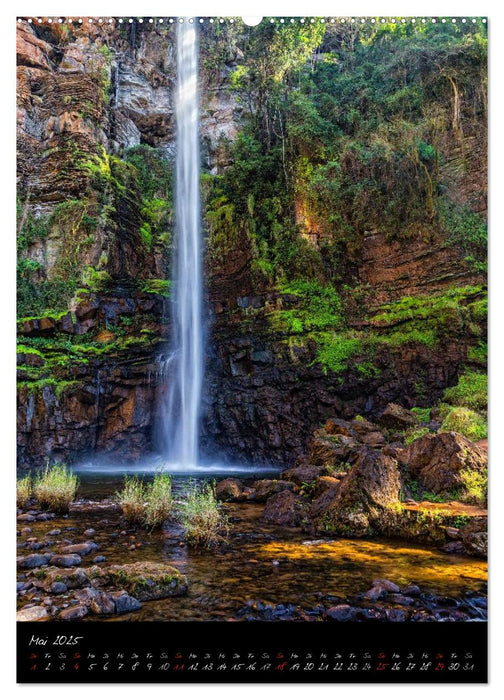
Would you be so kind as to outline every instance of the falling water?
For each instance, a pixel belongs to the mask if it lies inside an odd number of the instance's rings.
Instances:
[[[198,43],[195,25],[186,20],[177,24],[177,69],[178,73],[176,99],[176,251],[174,264],[173,327],[173,353],[166,368],[169,372],[168,385],[162,408],[164,451],[168,461],[184,468],[198,465],[199,414],[202,379],[202,337],[201,301],[202,293],[200,202],[199,181],[200,158],[199,147],[199,106],[197,76],[198,72]]]

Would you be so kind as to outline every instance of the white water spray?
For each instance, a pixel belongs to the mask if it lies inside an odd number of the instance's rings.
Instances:
[[[168,386],[166,396],[162,400],[163,439],[165,456],[169,462],[182,468],[195,467],[198,463],[199,420],[203,366],[203,337],[201,311],[202,299],[200,184],[198,65],[198,43],[195,25],[186,21],[177,24],[177,57],[176,128],[176,228],[173,303],[173,355],[170,359]]]

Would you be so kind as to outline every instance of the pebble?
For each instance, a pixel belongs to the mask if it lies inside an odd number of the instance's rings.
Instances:
[[[50,536],[56,536],[61,534],[61,530],[59,529],[54,529],[48,532],[49,537]]]
[[[18,621],[26,622],[39,620],[48,616],[48,612],[45,607],[39,606],[27,606],[17,612],[16,619]]]
[[[47,553],[45,554],[31,554],[17,559],[17,566],[21,568],[25,568],[27,569],[34,568],[46,565],[52,556],[52,554]]]
[[[100,556],[96,556],[93,560],[93,563],[101,563],[106,561],[106,557],[102,555],[98,555]]]
[[[375,579],[372,583],[373,587],[378,586],[388,592],[395,593],[399,593],[400,589],[398,585],[386,579]]]
[[[91,537],[95,535],[96,533],[96,531],[92,528],[87,528],[89,529],[85,530],[83,534],[87,537]]]
[[[279,562],[278,560],[274,560],[271,562],[272,566],[279,566]]]
[[[89,613],[87,606],[81,605],[73,605],[75,606],[68,607],[60,612],[59,616],[61,620],[70,621],[80,619]]]
[[[51,592],[56,595],[62,594],[66,593],[68,589],[67,588],[66,584],[60,581],[54,581],[51,585]]]

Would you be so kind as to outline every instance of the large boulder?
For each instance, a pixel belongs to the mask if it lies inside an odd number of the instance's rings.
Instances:
[[[243,486],[240,480],[233,478],[228,478],[219,482],[216,487],[216,491],[215,491],[217,500],[227,502],[241,501],[245,500],[246,496],[243,489]]]
[[[263,480],[259,480],[253,483],[251,492],[249,495],[249,499],[259,503],[264,503],[272,496],[284,490],[295,491],[296,489],[296,485],[289,481],[264,479]]]
[[[482,471],[487,467],[487,454],[463,435],[453,432],[443,432],[436,434],[428,434],[416,440],[398,453],[398,459],[406,468],[411,478],[417,480],[423,488],[437,494],[448,494],[452,491],[464,486],[460,475],[463,470]]]
[[[300,526],[305,515],[305,503],[301,497],[289,491],[285,490],[280,492],[269,498],[262,514],[261,519],[265,522],[275,524],[282,526]]]
[[[418,424],[418,419],[413,412],[397,404],[389,403],[383,411],[378,421],[383,427],[401,430],[405,430]]]
[[[372,449],[363,449],[355,465],[337,487],[336,494],[325,512],[321,513],[319,524],[323,529],[342,535],[361,536],[372,533],[374,523],[379,517],[383,510],[399,502],[400,478],[397,462],[392,458]]]
[[[132,564],[118,565],[111,566],[107,571],[112,584],[121,586],[128,594],[141,601],[154,600],[168,597],[184,595],[187,591],[188,586],[186,576],[182,575],[176,568],[160,563],[147,561]]]
[[[363,444],[355,437],[339,434],[327,434],[321,430],[316,435],[309,448],[308,460],[311,465],[317,466],[332,467],[337,466],[342,463],[354,463]]]

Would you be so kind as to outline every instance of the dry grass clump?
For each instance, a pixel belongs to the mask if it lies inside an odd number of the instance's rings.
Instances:
[[[56,464],[52,466],[48,464],[42,473],[35,478],[33,490],[35,497],[41,508],[51,510],[58,513],[67,513],[76,493],[78,482],[77,476],[67,468],[65,464]]]
[[[199,487],[195,484],[191,484],[178,508],[178,519],[185,531],[187,542],[190,546],[201,547],[210,547],[224,540],[229,530],[227,518],[223,513],[221,507],[216,498],[214,484],[206,483]]]
[[[172,479],[169,474],[160,473],[155,475],[151,483],[146,485],[136,476],[126,477],[123,489],[116,494],[124,516],[129,523],[145,526],[151,528],[161,527],[173,510]]]
[[[21,509],[25,509],[28,504],[32,494],[32,485],[31,476],[29,475],[20,479],[16,483],[16,499],[17,507]]]
[[[139,524],[143,521],[145,506],[144,499],[145,495],[143,482],[136,476],[130,477],[126,476],[124,482],[124,486],[122,490],[116,494],[124,516],[129,523],[134,524]]]
[[[161,473],[155,475],[153,482],[147,486],[145,493],[146,505],[145,507],[144,520],[146,526],[152,528],[161,527],[162,525],[172,512],[174,503],[172,493],[172,477],[168,474]]]

